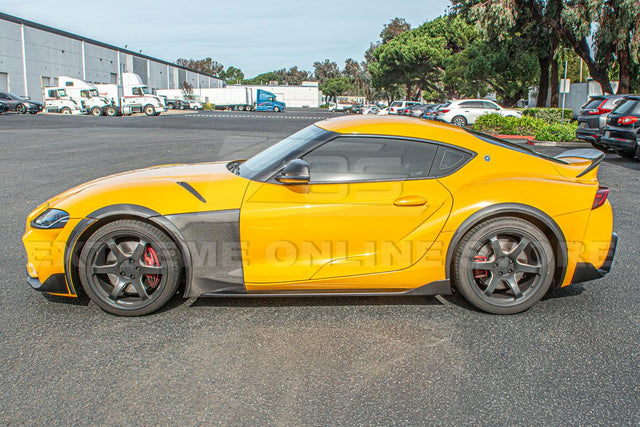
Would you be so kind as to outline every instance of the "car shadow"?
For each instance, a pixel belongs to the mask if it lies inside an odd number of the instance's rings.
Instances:
[[[320,297],[322,296],[304,297],[279,296],[277,297],[204,297],[198,298],[189,306],[194,307],[277,307],[281,306],[294,307],[300,307],[315,306],[319,307],[330,306],[365,306],[408,305],[443,305],[433,296],[360,296],[338,297]]]
[[[584,291],[584,286],[581,284],[572,284],[574,285],[563,287],[564,288],[553,289],[547,292],[547,294],[541,299],[543,300],[572,297],[582,294]]]
[[[604,162],[614,165],[619,166],[638,171],[640,171],[640,162],[636,159],[629,159],[623,158],[614,154],[608,153],[606,158]]]

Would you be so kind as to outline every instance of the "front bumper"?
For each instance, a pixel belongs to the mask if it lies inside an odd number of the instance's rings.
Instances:
[[[62,295],[67,295],[71,294],[67,286],[66,279],[64,274],[53,274],[42,284],[38,278],[29,276],[28,269],[26,272],[27,280],[30,286],[35,290],[48,293]]]
[[[617,247],[618,235],[614,232],[612,234],[611,241],[607,255],[604,262],[600,268],[596,268],[592,263],[584,262],[579,262],[576,267],[571,284],[580,283],[593,280],[600,279],[610,272]]]

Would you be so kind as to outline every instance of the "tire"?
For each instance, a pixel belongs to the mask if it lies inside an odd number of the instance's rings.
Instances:
[[[453,125],[462,127],[467,125],[467,119],[463,116],[462,116],[459,115],[452,118],[451,123]]]
[[[102,109],[99,107],[95,106],[91,108],[90,113],[93,116],[97,117],[102,115]]]
[[[146,116],[153,116],[156,114],[156,110],[155,109],[152,105],[148,104],[143,108],[143,110]]]
[[[116,107],[112,106],[108,106],[110,107],[107,107],[105,112],[108,117],[112,117],[116,116],[118,112],[117,111]]]
[[[26,114],[28,109],[24,104],[20,104],[16,106],[16,112],[20,114]]]
[[[615,153],[619,156],[626,159],[630,159],[634,158],[635,154],[632,150],[632,152],[628,152],[617,149],[614,148]]]
[[[119,220],[106,224],[89,237],[80,254],[78,265],[78,272],[83,289],[91,300],[106,312],[121,316],[140,316],[150,314],[165,305],[176,293],[180,284],[182,265],[182,257],[175,243],[164,232],[149,224],[136,220]]]
[[[467,232],[456,248],[451,267],[453,284],[470,303],[481,310],[494,314],[515,314],[527,310],[545,295],[554,279],[555,259],[553,247],[544,233],[530,222],[514,217],[501,217],[487,220],[477,225]]]
[[[71,109],[67,107],[65,107],[60,110],[60,112],[61,114],[66,115],[71,115],[72,113]]]
[[[172,103],[168,103],[167,105],[167,109],[175,109],[175,105]]]
[[[607,151],[607,147],[604,145],[598,142],[591,141],[591,145],[596,149],[603,151]]]
[[[279,107],[275,106],[273,109],[274,113],[275,111],[276,113],[281,111]]]
[[[640,137],[639,137],[636,143],[635,155],[638,160],[640,160]]]

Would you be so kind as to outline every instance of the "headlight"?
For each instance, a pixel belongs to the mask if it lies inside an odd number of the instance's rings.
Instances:
[[[55,209],[48,209],[31,222],[31,226],[35,228],[42,229],[51,229],[62,228],[66,224],[69,219],[69,214],[63,210]]]

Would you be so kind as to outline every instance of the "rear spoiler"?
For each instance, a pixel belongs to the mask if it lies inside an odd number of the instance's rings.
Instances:
[[[591,165],[588,167],[578,175],[575,177],[580,177],[586,174],[597,167],[602,161],[605,157],[605,153],[601,151],[594,149],[583,149],[575,149],[566,151],[554,157],[557,159],[572,158],[579,158],[591,161]]]

